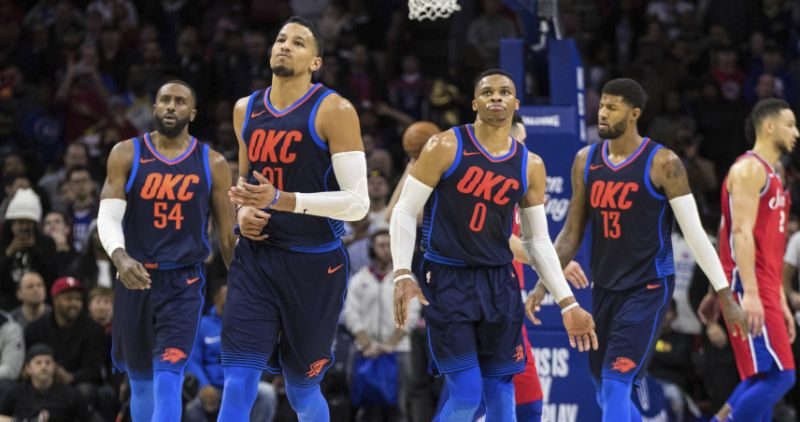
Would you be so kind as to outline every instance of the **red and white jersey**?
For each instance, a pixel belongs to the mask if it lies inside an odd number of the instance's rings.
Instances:
[[[779,301],[782,276],[782,259],[784,254],[786,239],[785,227],[788,215],[787,196],[784,190],[781,179],[770,164],[753,152],[749,151],[737,159],[752,157],[758,160],[764,167],[767,173],[767,180],[760,194],[757,216],[753,232],[755,244],[755,269],[758,286],[762,296],[770,301]],[[735,211],[731,209],[732,199],[728,191],[727,178],[723,181],[721,202],[722,212],[722,220],[720,230],[720,245],[719,249],[721,261],[733,291],[742,292],[742,287],[736,276],[737,267],[733,250],[733,239],[731,235],[732,215]]]
[[[753,157],[763,165],[767,173],[767,180],[760,194],[756,221],[753,229],[755,256],[755,273],[761,302],[764,308],[765,318],[762,336],[756,337],[749,335],[745,338],[735,338],[729,335],[741,379],[750,377],[758,373],[767,372],[775,365],[781,370],[793,369],[795,365],[781,306],[782,260],[784,254],[786,239],[785,227],[789,209],[788,195],[784,190],[780,177],[771,165],[755,153],[751,151],[738,158]],[[744,290],[737,269],[731,232],[732,216],[736,211],[732,206],[732,201],[726,185],[727,177],[722,186],[722,220],[720,230],[720,258],[737,302],[741,302]]]

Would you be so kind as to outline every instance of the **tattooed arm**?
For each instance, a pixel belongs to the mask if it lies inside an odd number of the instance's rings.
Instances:
[[[740,307],[734,302],[728,281],[719,258],[713,246],[707,236],[701,224],[695,201],[690,189],[687,175],[683,164],[678,156],[669,149],[663,148],[656,152],[650,172],[650,176],[654,185],[662,189],[668,199],[687,244],[698,265],[707,276],[721,302],[723,314],[730,327],[734,336],[740,335],[744,336],[747,332],[745,316]],[[711,295],[703,301],[698,312],[703,319],[705,315],[710,315]]]
[[[586,193],[586,188],[584,180],[584,171],[588,154],[590,147],[588,146],[583,148],[577,153],[572,167],[571,174],[572,196],[568,213],[564,226],[558,235],[554,244],[562,268],[569,264],[574,257],[582,241],[588,218],[587,212]]]

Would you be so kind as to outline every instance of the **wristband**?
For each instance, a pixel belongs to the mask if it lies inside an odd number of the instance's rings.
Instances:
[[[265,208],[264,207],[264,211],[270,210],[278,201],[280,197],[280,190],[276,189],[275,191],[275,195],[273,199],[269,205]]]
[[[399,281],[405,279],[409,279],[413,281],[415,281],[415,279],[413,275],[409,273],[410,274],[403,274],[398,276],[393,279],[393,281],[395,284]]]
[[[570,304],[561,309],[561,314],[563,315],[570,310],[579,306],[579,304],[578,302],[574,302]]]

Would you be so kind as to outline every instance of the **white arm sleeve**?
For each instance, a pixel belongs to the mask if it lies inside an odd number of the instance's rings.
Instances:
[[[296,202],[294,213],[307,214],[347,221],[355,221],[360,220],[366,216],[369,210],[369,202],[367,180],[367,166],[364,151],[349,151],[331,155],[334,173],[341,190],[329,192],[301,193],[295,193]]]
[[[716,292],[729,286],[728,281],[719,258],[701,223],[693,194],[687,194],[682,196],[674,198],[669,201],[684,238],[697,263],[706,275]]]
[[[394,270],[406,269],[410,270],[412,261],[416,236],[417,216],[424,206],[433,190],[433,189],[411,176],[408,176],[404,184],[399,198],[392,213],[390,224],[391,249]]]
[[[537,272],[542,282],[557,302],[574,295],[573,294],[563,274],[559,259],[549,235],[548,227],[544,205],[539,205],[531,207],[520,209],[522,241],[524,247],[531,260],[533,267]]]
[[[102,245],[110,258],[114,251],[119,248],[125,249],[125,242],[122,223],[126,207],[126,201],[121,199],[112,198],[110,199],[104,199],[100,201],[97,220],[98,234]]]

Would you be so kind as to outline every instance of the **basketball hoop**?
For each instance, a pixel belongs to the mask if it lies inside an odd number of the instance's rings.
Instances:
[[[449,17],[453,12],[461,10],[456,0],[408,0],[409,14],[409,19],[413,20],[422,21],[426,19],[432,20]]]

